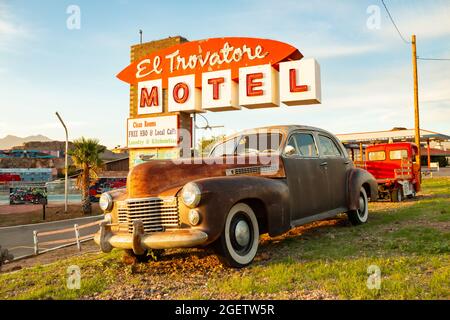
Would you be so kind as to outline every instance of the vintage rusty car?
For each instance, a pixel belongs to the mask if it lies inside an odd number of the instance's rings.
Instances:
[[[105,218],[94,240],[104,253],[116,248],[125,249],[139,260],[144,260],[147,255],[161,249],[189,247],[213,247],[222,261],[232,267],[242,267],[251,263],[257,253],[260,235],[266,233],[272,236],[280,235],[297,226],[345,213],[353,225],[365,223],[368,218],[368,200],[377,198],[377,182],[370,173],[354,166],[343,146],[335,136],[324,130],[306,126],[288,125],[249,130],[231,136],[213,147],[208,157],[201,159],[188,159],[182,163],[176,163],[172,160],[152,160],[136,166],[129,172],[126,189],[110,191],[101,195],[100,204],[105,213]]]

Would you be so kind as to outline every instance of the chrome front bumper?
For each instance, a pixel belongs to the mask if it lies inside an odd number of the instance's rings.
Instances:
[[[94,235],[94,240],[100,247],[103,252],[110,252],[113,248],[132,249],[135,254],[139,255],[144,253],[146,249],[166,249],[173,248],[194,247],[205,243],[209,236],[204,232],[199,230],[183,229],[178,229],[161,232],[145,233],[143,222],[139,220],[133,221],[133,229],[132,233],[126,233],[122,232],[118,233],[114,233],[111,229],[111,224],[104,220],[100,225],[100,230]]]

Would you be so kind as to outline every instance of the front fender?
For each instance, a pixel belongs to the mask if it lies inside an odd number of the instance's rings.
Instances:
[[[361,188],[365,183],[367,195],[372,201],[376,201],[378,198],[378,186],[376,180],[371,173],[365,170],[358,168],[352,168],[348,173],[348,182],[347,203],[349,210],[355,210],[359,208],[359,193]]]
[[[216,177],[196,180],[194,181],[200,188],[202,192],[202,197],[198,209],[200,210],[202,217],[201,223],[195,227],[200,229],[208,234],[208,242],[211,243],[219,237],[223,230],[227,214],[233,205],[242,201],[256,201],[262,204],[262,210],[257,210],[253,208],[258,219],[266,219],[267,225],[267,230],[271,236],[281,234],[288,230],[290,226],[289,191],[288,187],[284,179],[274,179],[262,177],[248,176],[231,176],[229,177]]]

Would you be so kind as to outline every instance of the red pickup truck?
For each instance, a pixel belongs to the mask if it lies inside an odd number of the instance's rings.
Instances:
[[[418,148],[416,144],[407,142],[400,142],[398,143],[378,144],[366,147],[366,161],[362,162],[356,162],[357,166],[364,168],[372,174],[376,179],[378,186],[379,198],[387,198],[394,202],[402,201],[404,197],[415,197],[416,193],[420,190],[420,176],[419,167],[415,162],[415,157],[418,152]]]

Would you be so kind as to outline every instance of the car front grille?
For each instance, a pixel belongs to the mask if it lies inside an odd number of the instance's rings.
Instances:
[[[144,230],[146,233],[163,231],[167,228],[175,228],[179,226],[179,221],[178,202],[177,197],[157,197],[151,198],[130,199],[118,202],[118,219],[120,224],[125,224],[128,228],[128,232],[132,233],[133,227],[133,221],[137,220],[141,220],[144,226]]]

